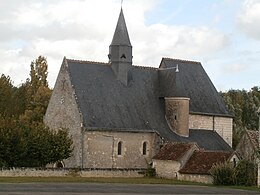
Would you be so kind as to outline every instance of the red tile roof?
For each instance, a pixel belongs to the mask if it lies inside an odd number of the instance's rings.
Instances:
[[[177,142],[173,143],[167,143],[162,147],[157,155],[155,155],[153,159],[162,160],[173,160],[177,161],[178,160],[190,149],[196,144],[194,143],[180,143]]]
[[[219,152],[199,151],[195,151],[188,161],[184,166],[179,172],[181,173],[192,174],[209,174],[209,171],[213,165],[217,163],[224,162],[230,157],[232,153],[228,152]]]

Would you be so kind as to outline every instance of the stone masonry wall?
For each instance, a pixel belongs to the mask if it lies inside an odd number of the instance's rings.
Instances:
[[[209,184],[212,184],[213,183],[213,179],[212,176],[208,175],[192,174],[179,174],[178,177],[179,177],[178,180],[188,181],[197,182]]]
[[[84,137],[84,152],[83,159],[84,168],[147,168],[147,165],[152,162],[152,158],[159,149],[158,147],[160,140],[155,133],[142,133],[122,132],[100,131],[86,131]],[[118,156],[118,144],[120,141],[122,144],[122,154]],[[147,150],[146,155],[143,155],[143,144],[145,141],[147,144]]]
[[[180,162],[174,161],[160,160],[154,159],[153,162],[153,166],[156,170],[157,177],[171,179],[177,179],[177,175],[179,170],[180,170],[181,165]]]
[[[232,118],[224,117],[215,117],[215,131],[229,144],[232,148],[232,134],[233,124],[233,120]]]
[[[81,157],[81,142],[82,138],[81,127],[82,122],[80,113],[76,103],[75,94],[74,90],[71,83],[68,71],[68,67],[66,61],[63,61],[59,74],[57,78],[55,86],[48,106],[44,120],[45,124],[52,129],[57,129],[62,127],[69,129],[69,132],[73,139],[73,146],[74,148],[72,156],[68,159],[64,161],[65,167],[81,167],[82,158]]]
[[[27,168],[14,168],[10,169],[0,169],[0,177],[64,177],[69,176],[76,177],[74,176],[81,177],[143,177],[143,170],[131,170],[123,169],[105,170],[99,169],[101,170],[95,169],[94,170],[88,169],[83,170],[71,169],[47,169]]]
[[[231,147],[232,145],[232,133],[233,123],[233,119],[229,117],[213,116],[202,115],[196,114],[190,114],[189,117],[189,128],[192,129],[196,129],[213,130],[217,132]]]

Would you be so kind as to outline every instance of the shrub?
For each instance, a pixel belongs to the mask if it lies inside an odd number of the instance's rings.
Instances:
[[[234,184],[233,180],[234,170],[234,166],[227,162],[223,163],[220,163],[215,165],[214,164],[210,171],[211,176],[212,174],[213,180],[213,184],[218,185],[232,185]]]
[[[146,169],[145,174],[145,176],[148,177],[155,177],[156,176],[156,172],[155,169],[150,166]]]
[[[257,170],[256,165],[252,162],[245,160],[241,160],[237,165],[234,172],[234,181],[236,185],[240,185],[251,186],[256,185],[257,181]]]

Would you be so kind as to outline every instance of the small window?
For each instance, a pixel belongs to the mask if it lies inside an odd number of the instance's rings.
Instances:
[[[121,59],[123,58],[126,59],[126,55],[124,54],[122,54]]]
[[[236,159],[237,158],[233,158],[233,165],[235,168],[237,164]]]
[[[118,142],[118,155],[122,155],[122,142],[120,142],[122,141]]]
[[[177,120],[177,115],[174,115],[174,119]]]
[[[147,142],[143,142],[143,155],[146,155],[147,153]]]

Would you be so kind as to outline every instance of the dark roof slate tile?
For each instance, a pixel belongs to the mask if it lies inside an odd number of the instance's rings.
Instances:
[[[160,80],[161,96],[168,97],[190,97],[190,112],[208,114],[216,115],[231,116],[227,110],[224,102],[222,98],[218,93],[207,74],[199,62],[188,61],[168,58],[163,58],[160,65]],[[178,65],[179,72],[176,72],[174,68]]]

